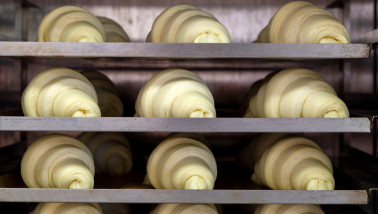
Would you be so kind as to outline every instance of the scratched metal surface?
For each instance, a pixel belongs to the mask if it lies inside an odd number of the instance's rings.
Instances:
[[[71,190],[58,189],[18,188],[0,188],[0,201],[25,202],[75,202],[79,201],[91,203],[100,202],[135,203],[203,203],[226,204],[258,204],[262,203],[303,204],[368,204],[368,193],[364,190],[335,190],[331,191],[287,190],[191,190],[187,190],[131,189],[117,189]]]

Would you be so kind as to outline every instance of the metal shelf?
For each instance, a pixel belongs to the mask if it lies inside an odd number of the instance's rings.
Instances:
[[[278,132],[299,133],[303,132],[314,133],[339,133],[348,132],[369,133],[371,130],[371,121],[367,117],[349,118],[326,119],[322,118],[149,118],[127,117],[117,117],[79,118],[57,117],[33,117],[11,116],[4,116],[0,118],[0,131],[83,131],[124,132],[214,132],[212,133],[233,132],[243,133],[250,132]]]
[[[294,190],[173,190],[151,189],[87,189],[83,190],[65,189],[11,188],[0,188],[0,201],[7,202],[92,202],[115,203],[203,203],[226,204],[259,204],[266,203],[295,204],[368,204],[368,193],[364,190],[344,190],[322,191]]]
[[[250,59],[279,60],[327,59],[358,59],[370,57],[371,46],[367,44],[269,44],[243,43],[221,44],[199,44],[177,43],[78,43],[48,42],[47,43],[33,42],[0,42],[0,56],[7,57],[77,57],[85,58],[104,57],[143,58],[176,59]]]

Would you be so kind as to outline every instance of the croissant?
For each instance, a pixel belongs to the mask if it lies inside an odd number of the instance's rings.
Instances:
[[[230,36],[226,28],[211,14],[191,5],[177,5],[168,8],[161,13],[155,20],[152,26],[151,31],[146,40],[148,42],[161,43],[159,42],[170,43],[230,43],[231,41]]]
[[[260,159],[265,150],[271,145],[284,137],[288,136],[287,135],[286,133],[271,133],[269,134],[259,134],[254,137],[251,142],[241,149],[239,155],[239,160],[240,162],[243,166],[253,170],[255,165],[256,161]]]
[[[103,174],[107,174],[111,176],[120,176],[128,173],[131,171],[133,162],[132,159],[131,149],[129,141],[120,133],[103,133],[87,132],[81,134],[77,139],[84,143],[88,147],[92,154],[95,162],[96,173]]]
[[[99,21],[100,21],[104,28],[104,30],[106,34],[106,42],[130,42],[129,36],[127,34],[124,30],[119,24],[112,20],[108,18],[104,17],[97,17]]]
[[[90,82],[94,86],[98,99],[98,103],[101,113],[103,117],[121,117],[123,114],[123,104],[120,98],[116,87],[108,77],[101,73],[97,71],[84,71],[80,73],[85,76]]]
[[[273,75],[268,76],[261,84],[257,93],[253,95],[250,101],[248,110],[244,117],[258,117],[281,118],[340,118],[349,117],[349,112],[347,107],[343,101],[339,98],[333,88],[317,73],[308,69],[300,68],[292,68],[283,70]]]
[[[151,43],[151,33],[150,31],[147,35],[146,40],[147,43]]]
[[[101,23],[91,12],[80,7],[67,5],[59,7],[49,12],[43,19],[39,26],[37,40],[40,42],[103,42],[106,40],[106,36],[103,25]]]
[[[75,189],[89,189],[94,187],[94,175],[95,171],[94,162],[90,151],[83,143],[69,136],[61,134],[50,134],[36,140],[27,150],[23,156],[21,163],[21,175],[27,187],[32,188],[52,188]]]
[[[89,81],[81,74],[73,70],[66,68],[51,68],[42,72],[35,76],[25,89],[22,95],[22,109],[25,116],[38,117],[100,117],[101,115],[100,109],[97,103],[97,97],[95,89]]]
[[[182,133],[172,133],[167,137],[170,138],[188,138],[193,139],[200,142],[204,144],[208,147],[211,148],[211,146],[210,144],[204,136],[198,133],[191,133],[185,132],[187,133],[180,132]]]
[[[309,2],[303,1],[293,1],[282,6],[274,15],[267,26],[260,33],[256,42],[263,43],[350,43],[350,37],[348,32],[344,25],[337,20],[330,12]]]
[[[39,203],[35,209],[35,210],[30,213],[33,214],[75,214],[79,213],[94,214],[102,214],[103,212],[99,204],[95,203]]]
[[[318,145],[312,141],[304,137],[287,135],[287,136],[278,135],[271,137],[267,134],[260,136],[260,137],[255,148],[259,148],[266,147],[264,151],[257,149],[254,157],[259,157],[255,164],[252,180],[258,184],[267,186],[272,189],[287,190],[333,190],[335,183],[333,176],[333,169],[332,164],[328,157],[323,153]],[[270,144],[269,146],[261,145],[266,143]],[[267,143],[265,139],[268,139]]]
[[[154,188],[163,189],[213,189],[217,173],[217,168],[215,159],[209,148],[199,141],[193,139],[180,137],[171,137],[159,144],[154,150],[150,156],[147,165],[147,174],[150,182]]]
[[[206,84],[199,76],[185,69],[167,69],[156,74],[143,86],[138,95],[135,107],[137,116],[142,117],[204,117],[211,118],[216,116],[213,97]]]
[[[259,205],[255,211],[254,214],[324,214],[324,213],[320,207],[320,206],[316,205],[302,204],[266,204],[262,205]]]
[[[218,214],[218,212],[216,208],[213,204],[159,204],[154,210],[149,213],[152,214],[189,214],[193,213],[210,214]]]

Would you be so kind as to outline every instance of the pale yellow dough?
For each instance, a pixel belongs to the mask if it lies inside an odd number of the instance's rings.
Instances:
[[[254,213],[255,214],[324,214],[324,213],[320,207],[320,206],[316,205],[304,204],[265,204],[263,205],[259,205],[256,209]]]
[[[256,42],[261,43],[350,43],[350,37],[348,32],[344,25],[337,20],[330,12],[309,2],[303,1],[293,1],[282,6],[274,15],[267,26],[260,33]]]
[[[101,112],[97,103],[98,102],[96,92],[91,83],[81,74],[71,69],[65,68],[50,68],[36,75],[25,89],[22,95],[22,109],[25,116],[36,117],[101,117]]]
[[[215,159],[209,148],[199,141],[193,139],[181,137],[171,137],[159,144],[150,155],[147,166],[147,174],[150,182],[154,188],[163,189],[213,189],[217,174],[217,168]]]
[[[103,26],[106,34],[106,42],[130,42],[130,39],[128,35],[120,25],[114,21],[108,18],[104,17],[97,17]]]
[[[130,143],[125,136],[120,133],[105,133],[87,132],[81,134],[77,139],[84,143],[88,147],[92,154],[95,162],[96,173],[102,174],[106,174],[112,176],[120,176],[126,174],[130,172],[132,168],[133,162]]]
[[[216,208],[213,204],[159,204],[154,210],[149,213],[152,214],[192,214],[196,213],[205,214],[218,214],[218,212]]]
[[[189,5],[176,5],[164,10],[155,20],[152,26],[151,30],[146,39],[147,42],[160,43],[160,42],[169,43],[230,43],[231,39],[228,31],[214,16],[207,12],[203,11],[196,7]]]
[[[51,11],[44,17],[39,26],[37,40],[40,42],[102,42],[106,41],[106,36],[103,25],[101,23],[91,12],[82,8],[75,6],[66,5],[57,8]]]
[[[244,116],[245,117],[257,117],[280,118],[342,118],[349,117],[349,112],[347,107],[343,101],[339,98],[333,88],[318,74],[312,70],[301,68],[294,68],[290,69],[286,69],[268,76],[263,82],[259,82],[256,86],[253,86],[254,92],[251,97],[248,109]]]
[[[103,212],[99,204],[95,203],[39,203],[35,209],[35,210],[30,213],[32,214],[102,214]]]
[[[206,84],[199,76],[185,69],[167,69],[156,74],[143,86],[138,95],[135,107],[136,113],[139,117],[206,117],[210,118],[216,116],[213,97]]]
[[[27,150],[23,156],[21,163],[21,175],[27,187],[32,188],[51,188],[74,189],[91,189],[94,185],[94,176],[95,170],[93,158],[88,148],[81,142],[69,136],[61,134],[50,134],[36,140]]]
[[[285,134],[276,134],[272,136],[269,134],[263,134],[259,136],[254,144],[255,151],[251,151],[252,155],[252,162],[254,162],[254,173],[252,176],[252,180],[258,184],[267,186],[272,189],[283,190],[334,190],[335,182],[333,176],[333,168],[331,162],[327,156],[323,153],[318,145],[312,141],[304,137]]]
[[[110,79],[105,75],[97,71],[82,71],[81,74],[85,76],[90,82],[93,86],[96,92],[98,99],[98,104],[101,111],[101,115],[104,117],[123,117],[123,110],[124,109],[122,101],[119,96],[118,91],[116,87]]]

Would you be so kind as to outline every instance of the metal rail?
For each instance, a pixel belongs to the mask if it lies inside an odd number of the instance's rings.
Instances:
[[[0,131],[92,131],[115,132],[210,132],[236,132],[240,133],[267,132],[280,132],[299,133],[303,132],[316,133],[337,133],[348,132],[369,133],[371,130],[371,122],[367,117],[357,118],[338,118],[334,119],[314,118],[149,118],[127,117],[118,117],[78,118],[54,117],[38,117],[4,116],[0,118]]]
[[[44,43],[36,42],[0,42],[0,56],[13,57],[80,57],[84,58],[103,57],[145,58],[174,59],[272,59],[288,60],[303,59],[335,59],[370,58],[371,47],[367,44],[267,44],[245,43],[217,44],[160,43],[82,43],[48,42]]]
[[[297,204],[368,204],[368,193],[364,190],[345,190],[323,191],[293,190],[173,190],[151,189],[93,189],[81,190],[67,189],[9,188],[0,188],[0,201],[15,202],[90,202],[117,203],[203,203],[226,204],[260,204],[264,203]]]

